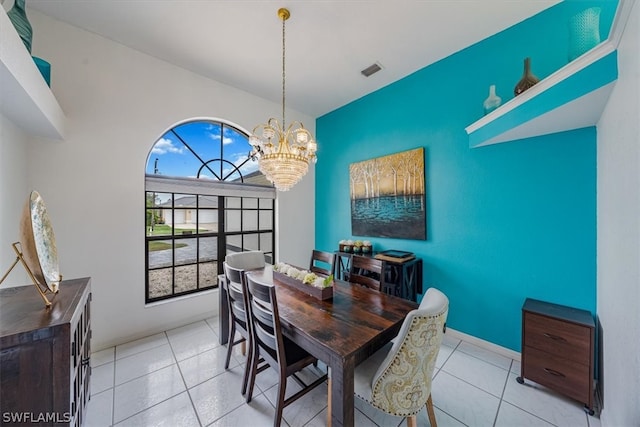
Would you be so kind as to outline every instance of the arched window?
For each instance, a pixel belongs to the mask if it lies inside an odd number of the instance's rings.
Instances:
[[[217,120],[196,120],[180,124],[169,130],[156,141],[147,159],[145,184],[146,192],[145,209],[146,303],[210,289],[217,286],[217,276],[222,273],[222,263],[226,254],[246,250],[261,250],[273,260],[274,239],[275,190],[247,155],[251,149],[246,132],[228,123]]]

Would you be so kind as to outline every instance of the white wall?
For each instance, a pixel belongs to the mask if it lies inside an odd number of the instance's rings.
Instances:
[[[0,277],[7,271],[17,256],[10,245],[14,242],[19,241],[19,223],[22,210],[26,203],[29,193],[29,186],[27,168],[27,151],[29,138],[26,133],[0,114]],[[28,283],[28,277],[22,265],[17,265],[1,285],[3,287],[23,285]]]
[[[279,213],[276,226],[276,234],[281,237],[276,244],[276,260],[303,267],[308,266],[314,244],[315,234],[315,190],[314,186],[315,174],[315,168],[310,167],[310,171],[303,181],[287,192],[278,192],[277,209]]]
[[[597,204],[598,220],[597,243],[597,310],[602,330],[603,353],[602,380],[604,402],[601,417],[602,426],[640,426],[640,408],[638,404],[640,393],[640,125],[640,63],[638,58],[640,34],[640,5],[635,5],[618,49],[619,77],[604,113],[598,125],[598,151]]]
[[[93,293],[92,325],[94,332],[92,345],[96,350],[180,325],[193,320],[209,317],[217,311],[217,292],[144,307],[144,173],[148,152],[158,137],[176,122],[195,117],[223,118],[249,130],[256,124],[278,114],[279,105],[203,77],[30,10],[29,17],[34,29],[33,53],[52,63],[52,88],[68,119],[66,140],[60,143],[35,139],[29,146],[28,158],[31,183],[44,197],[56,234],[61,272],[68,278],[91,276]],[[279,202],[280,215],[279,222],[281,258],[297,262],[306,261],[313,245],[314,194],[313,172]],[[313,125],[311,117],[292,111],[286,114]]]

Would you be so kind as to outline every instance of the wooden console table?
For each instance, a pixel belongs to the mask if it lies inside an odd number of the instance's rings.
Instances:
[[[1,424],[9,419],[10,423],[16,425],[82,425],[90,393],[90,343],[91,337],[90,304],[91,299],[90,278],[62,281],[49,309],[45,307],[42,299],[33,285],[0,289],[0,404],[2,416]]]
[[[386,270],[386,279],[387,283],[395,284],[400,293],[398,296],[416,302],[418,293],[423,293],[422,285],[423,263],[421,258],[417,257],[404,262],[396,262],[385,260]],[[337,279],[348,281],[348,273],[350,269],[350,264],[352,256],[357,256],[374,257],[376,253],[368,254],[356,254],[345,252],[335,251],[336,257],[334,268],[334,275]]]

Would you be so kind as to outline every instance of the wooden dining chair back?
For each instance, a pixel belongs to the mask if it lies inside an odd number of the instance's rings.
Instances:
[[[229,341],[227,345],[227,351],[225,363],[225,369],[229,369],[230,360],[233,349],[237,344],[243,344],[243,353],[245,353],[244,348],[248,342],[247,367],[252,357],[252,340],[251,327],[247,310],[248,300],[244,289],[246,289],[244,272],[245,270],[238,268],[231,267],[226,261],[223,265],[225,276],[223,283],[227,296],[227,304],[229,315]],[[245,370],[242,387],[242,395],[246,393],[249,375],[248,369]],[[235,341],[236,333],[241,336]]]
[[[313,273],[322,275],[327,277],[334,273],[335,254],[328,252],[313,249],[309,269]]]
[[[410,312],[405,319],[399,333],[396,338],[356,367],[354,378],[354,387],[356,395],[378,409],[388,414],[407,418],[407,426],[416,426],[416,414],[426,405],[430,426],[436,427],[436,422],[431,395],[432,376],[443,337],[449,306],[448,298],[440,291],[431,287],[425,295],[419,308]]]
[[[249,314],[251,321],[253,334],[254,360],[248,387],[247,401],[250,402],[255,382],[255,375],[258,357],[262,357],[271,367],[276,369],[279,375],[278,392],[274,422],[275,427],[280,427],[283,409],[321,384],[327,379],[327,375],[322,375],[310,384],[305,383],[295,374],[304,368],[317,362],[316,358],[312,356],[299,346],[283,336],[278,310],[275,286],[265,283],[248,274],[246,282],[249,305]],[[291,376],[299,383],[302,389],[285,400],[285,395],[287,378]]]
[[[349,282],[365,286],[378,291],[382,291],[386,289],[385,279],[384,275],[385,269],[385,264],[383,260],[357,255],[353,255],[350,268],[349,277]]]

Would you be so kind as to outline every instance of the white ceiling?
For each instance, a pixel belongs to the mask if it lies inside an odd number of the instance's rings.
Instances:
[[[281,6],[291,10],[291,17],[286,24],[286,84],[287,106],[314,117],[320,116],[397,80],[413,72],[521,21],[559,2],[559,0],[332,0],[81,0],[28,0],[27,6],[57,19],[87,30],[199,74],[279,103],[281,99],[281,23],[276,13]],[[359,72],[375,62],[380,63],[384,69],[367,79]]]

